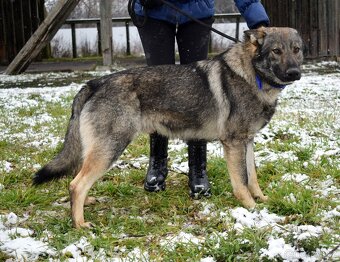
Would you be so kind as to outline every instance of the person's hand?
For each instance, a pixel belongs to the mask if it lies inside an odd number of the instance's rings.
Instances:
[[[267,27],[270,25],[264,22],[261,22],[257,24],[252,27],[251,29],[257,29],[261,27]]]
[[[160,0],[140,0],[141,5],[148,9],[150,9],[158,7],[162,5],[164,3]]]

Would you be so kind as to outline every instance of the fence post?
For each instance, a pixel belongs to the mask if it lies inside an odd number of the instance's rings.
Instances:
[[[101,39],[101,26],[99,21],[97,24],[97,37],[98,37],[97,41],[98,51],[98,55],[101,56],[102,54]]]
[[[127,21],[125,22],[126,30],[126,47],[127,45],[126,50],[126,55],[131,55],[130,45],[130,41],[129,26],[129,21]]]
[[[113,61],[112,52],[112,1],[110,0],[102,0],[101,2],[100,0],[101,31],[101,41],[103,57],[103,66],[112,66]]]
[[[77,58],[77,51],[76,38],[76,34],[75,23],[71,23],[71,27],[72,43],[72,56],[73,58]]]
[[[238,41],[239,39],[239,33],[240,21],[240,17],[237,17],[236,20],[236,28],[235,37]]]

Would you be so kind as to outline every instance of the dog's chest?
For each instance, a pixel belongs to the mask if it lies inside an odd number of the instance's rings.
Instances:
[[[255,115],[254,120],[251,124],[250,127],[251,130],[254,130],[255,134],[256,133],[261,129],[265,127],[270,121],[275,112],[276,105],[263,105],[262,107],[262,111],[257,115]]]
[[[258,132],[265,126],[268,124],[275,112],[275,105],[269,105],[257,104],[257,106],[253,106],[246,108],[242,107],[240,111],[233,113],[235,114],[230,115],[226,123],[226,128],[225,132],[226,136],[225,140],[236,141],[234,140],[241,141],[253,139]]]

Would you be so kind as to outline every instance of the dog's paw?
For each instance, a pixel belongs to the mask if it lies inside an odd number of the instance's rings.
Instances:
[[[245,208],[250,209],[255,208],[256,204],[255,200],[254,199],[247,188],[237,188],[237,190],[234,189],[233,194],[234,192],[234,195],[241,203]]]
[[[268,197],[263,194],[262,190],[258,187],[248,187],[250,192],[252,196],[255,200],[256,201],[262,202],[266,202],[268,201]]]
[[[261,195],[259,196],[254,196],[255,201],[263,202],[267,202],[269,198],[267,197],[269,196]]]
[[[94,228],[94,225],[90,222],[84,222],[80,223],[77,223],[73,226],[77,229],[89,229]]]
[[[251,198],[252,199],[240,200],[243,206],[248,209],[254,209],[256,205],[256,204],[255,200]]]

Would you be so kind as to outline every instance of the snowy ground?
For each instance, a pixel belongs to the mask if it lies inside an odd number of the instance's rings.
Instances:
[[[279,131],[283,135],[288,135],[297,137],[296,147],[304,148],[313,145],[315,148],[310,159],[305,162],[303,166],[315,165],[324,157],[333,156],[333,167],[340,170],[340,150],[339,146],[340,114],[340,66],[335,63],[320,63],[322,64],[304,66],[306,72],[301,80],[284,90],[278,112],[281,117],[273,119],[270,125],[264,129],[256,139],[257,143],[264,145],[270,143]],[[291,181],[297,184],[308,186],[321,197],[336,196],[334,200],[338,203],[336,208],[328,209],[319,214],[324,222],[319,225],[296,225],[289,223],[283,223],[285,217],[269,212],[265,207],[259,210],[249,211],[241,207],[219,211],[213,205],[203,201],[199,215],[208,219],[213,217],[231,225],[240,234],[247,228],[257,229],[271,228],[271,233],[268,242],[268,247],[260,250],[260,257],[269,260],[278,258],[284,261],[333,261],[340,261],[340,253],[339,246],[325,247],[319,248],[314,254],[309,254],[284,240],[289,234],[295,242],[310,238],[316,237],[326,232],[335,234],[334,239],[340,238],[328,225],[340,217],[340,188],[333,176],[320,180],[312,180],[309,174],[301,173],[287,173],[282,176],[282,181]],[[29,216],[19,217],[9,210],[5,212],[0,209],[0,251],[13,257],[13,261],[33,261],[42,256],[49,255],[54,258],[49,261],[58,261],[57,251],[49,245],[49,232],[45,232],[45,237],[37,240],[32,229],[19,227]],[[68,77],[64,72],[60,74],[40,75],[0,76],[0,107],[8,112],[8,118],[11,118],[11,113],[21,108],[34,106],[38,103],[34,98],[34,94],[39,93],[43,100],[50,102],[58,101],[61,97],[77,91],[82,85],[73,84],[56,88],[39,86],[28,88],[15,88],[22,82],[35,81],[43,76],[49,78]],[[62,252],[70,257],[67,261],[148,261],[149,253],[136,248],[125,257],[107,258],[104,250],[95,251],[87,239],[83,237],[76,242],[64,248]],[[43,138],[46,134],[34,133],[33,129],[20,132],[14,134],[9,131],[8,125],[14,125],[17,119],[13,118],[6,123],[0,123],[0,136],[2,141],[13,139],[29,139],[31,144],[55,147],[63,138],[50,136]],[[178,234],[164,237],[160,240],[160,245],[171,250],[179,243],[186,244],[202,245],[207,239],[183,231]],[[297,160],[297,156],[292,152],[279,152],[264,146],[263,150],[256,152],[257,165],[275,161],[279,159]],[[297,117],[301,120],[314,118],[318,125],[305,129],[292,125],[292,119]],[[33,115],[25,120],[32,127],[37,123],[48,123],[52,117],[46,114]],[[137,159],[131,159],[130,164],[118,163],[121,168],[138,168],[146,165],[147,159],[144,155]],[[174,159],[171,169],[175,172],[187,172],[187,164],[181,159]],[[214,155],[222,156],[222,149],[218,143],[211,143],[208,148],[210,156]],[[0,171],[3,175],[15,168],[7,161],[0,159]],[[172,141],[170,147],[170,151],[181,151],[186,145],[180,141]],[[314,69],[321,69],[327,67],[335,67],[332,73],[316,74]],[[210,235],[211,238],[221,238],[226,237],[222,231],[217,235]],[[297,196],[292,194],[287,196],[287,201],[296,201]],[[207,257],[200,260],[205,262],[216,261],[211,257]],[[317,118],[329,116],[330,121],[322,121]],[[26,156],[27,166],[36,164],[29,162],[29,156]],[[0,184],[0,191],[6,190],[5,186]],[[320,136],[314,134],[325,134]]]

